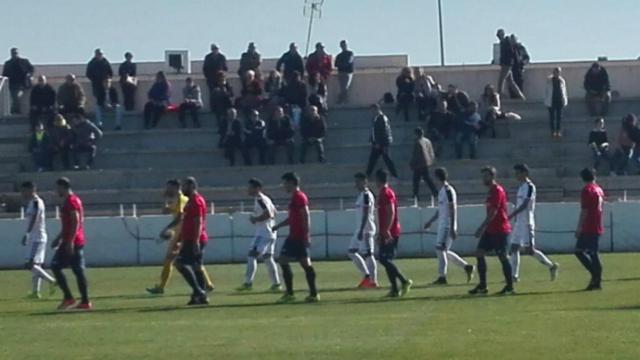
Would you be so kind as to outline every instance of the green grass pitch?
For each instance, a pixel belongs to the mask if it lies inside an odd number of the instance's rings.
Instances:
[[[588,281],[587,275],[572,255],[552,256],[561,264],[559,280],[552,283],[547,270],[530,257],[523,257],[521,280],[516,287],[518,295],[505,297],[493,296],[470,297],[465,294],[472,286],[466,284],[462,270],[450,267],[450,286],[434,287],[425,285],[436,277],[435,259],[410,259],[397,261],[401,268],[418,285],[407,297],[397,300],[382,299],[387,289],[363,291],[353,289],[360,278],[351,262],[317,262],[316,266],[322,301],[316,304],[275,305],[278,296],[258,291],[267,288],[266,271],[261,264],[254,292],[239,295],[233,289],[243,282],[244,265],[209,265],[217,286],[211,306],[204,308],[187,308],[188,288],[175,271],[166,295],[159,297],[145,295],[144,288],[157,282],[160,267],[89,269],[90,290],[95,308],[92,313],[58,313],[53,311],[59,300],[58,296],[41,300],[24,300],[30,286],[30,273],[23,271],[0,271],[0,359],[119,359],[488,359],[640,359],[640,254],[603,255],[605,281],[601,292],[582,292]],[[490,292],[501,289],[499,264],[495,258],[489,258]],[[304,298],[306,285],[301,269],[294,268],[298,299]],[[382,284],[388,283],[381,268]]]

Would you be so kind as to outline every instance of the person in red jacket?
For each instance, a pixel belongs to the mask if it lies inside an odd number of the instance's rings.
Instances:
[[[327,54],[324,49],[324,45],[320,42],[315,45],[316,51],[309,55],[306,62],[306,70],[308,74],[308,79],[309,83],[312,87],[316,85],[315,80],[316,78],[314,74],[319,73],[321,78],[326,85],[328,79],[331,74],[332,68],[332,60],[331,55]]]

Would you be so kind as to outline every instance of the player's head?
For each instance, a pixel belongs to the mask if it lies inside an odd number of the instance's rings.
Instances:
[[[181,189],[181,185],[178,179],[171,179],[166,182],[166,185],[165,196],[171,198],[176,197],[179,193]]]
[[[596,177],[596,173],[595,169],[589,168],[585,168],[581,170],[580,175],[581,179],[586,183],[590,183],[595,181]]]
[[[27,200],[32,199],[36,191],[36,184],[31,181],[26,181],[21,184],[20,189],[21,194],[23,198],[23,199]]]
[[[64,197],[70,193],[71,189],[71,183],[69,179],[65,177],[60,177],[62,178],[57,179],[55,184],[57,196]]]
[[[416,127],[414,130],[414,134],[415,138],[420,139],[424,137],[424,130],[420,127]]]
[[[521,163],[514,165],[514,167],[513,167],[516,179],[521,182],[526,180],[529,176],[529,168],[526,164],[522,163]]]
[[[197,192],[198,186],[196,179],[193,177],[188,177],[183,180],[182,185],[182,189],[183,193],[187,196],[190,196]]]
[[[359,172],[354,175],[355,186],[359,191],[363,191],[368,185],[368,180],[366,174]]]
[[[286,172],[288,173],[283,174],[281,178],[283,182],[283,186],[285,189],[286,193],[291,193],[296,190],[299,186],[300,182],[300,178],[299,177],[296,173],[292,172]]]
[[[444,184],[448,179],[448,173],[446,169],[441,167],[434,169],[434,175],[436,182],[439,187],[442,187]]]
[[[488,186],[492,185],[495,181],[497,173],[497,171],[495,167],[490,166],[486,166],[481,169],[482,180],[484,185]]]
[[[249,196],[255,197],[256,196],[261,192],[263,186],[262,181],[256,178],[250,178],[248,182],[248,192]]]
[[[385,186],[388,182],[389,173],[385,170],[384,169],[380,169],[376,171],[375,176],[377,186],[380,187]]]

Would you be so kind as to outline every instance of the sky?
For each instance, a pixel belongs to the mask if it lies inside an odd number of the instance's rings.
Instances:
[[[132,51],[136,61],[162,61],[166,49],[185,49],[190,51],[192,59],[200,59],[206,54],[211,43],[215,42],[230,59],[237,59],[250,41],[254,41],[265,58],[279,57],[286,49],[289,42],[296,41],[304,52],[308,20],[303,14],[304,0],[193,0],[0,0],[0,51],[15,46],[35,64],[66,63],[83,63],[89,60],[95,48],[100,47],[112,62],[119,62],[124,51]],[[500,27],[518,35],[527,48],[533,61],[594,60],[601,55],[613,59],[636,59],[640,54],[640,0],[442,0],[446,64],[482,64],[490,62],[496,29]],[[323,41],[329,53],[337,53],[339,40],[347,39],[355,53],[363,55],[408,54],[411,65],[434,65],[440,62],[437,15],[437,0],[325,0],[322,10],[322,17],[314,22],[312,42]]]

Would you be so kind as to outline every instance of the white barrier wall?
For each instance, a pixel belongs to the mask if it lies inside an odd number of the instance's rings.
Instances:
[[[162,263],[166,250],[166,243],[156,241],[160,232],[170,221],[170,216],[145,216],[137,218],[130,217],[90,218],[85,219],[85,229],[87,237],[86,255],[88,266],[156,265]],[[244,262],[251,243],[254,229],[249,222],[247,213],[236,213],[231,215],[225,214],[208,215],[207,228],[210,240],[205,252],[207,263]],[[312,230],[312,245],[311,252],[313,259],[344,259],[352,235],[357,223],[353,210],[311,211]],[[572,253],[575,240],[573,235],[579,212],[579,205],[575,203],[538,203],[536,215],[537,229],[536,242],[539,247],[550,253]],[[601,250],[621,252],[640,251],[640,234],[637,229],[640,218],[640,202],[606,203],[604,221],[606,230],[600,241]],[[401,208],[399,213],[403,232],[399,245],[399,255],[406,257],[434,256],[435,236],[435,226],[426,233],[420,230],[425,221],[434,214],[435,208]],[[0,256],[0,268],[14,268],[22,266],[27,249],[19,244],[27,224],[23,219],[2,219],[0,223],[0,233],[4,234]],[[452,246],[454,250],[466,256],[472,255],[478,240],[472,236],[485,215],[484,205],[459,207],[459,236]],[[59,221],[48,219],[48,231],[50,239],[57,235],[59,228]],[[278,234],[277,254],[289,231],[285,227]],[[278,214],[278,222],[287,215],[282,212]],[[52,257],[49,249],[47,256],[47,262]]]

